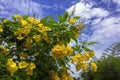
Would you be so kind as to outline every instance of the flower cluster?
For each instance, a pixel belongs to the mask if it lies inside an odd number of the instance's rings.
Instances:
[[[75,63],[76,65],[76,70],[78,71],[82,69],[82,70],[86,71],[88,68],[88,63],[89,59],[93,57],[94,55],[94,51],[92,50],[88,52],[86,52],[83,54],[77,53],[79,54],[77,54],[71,58],[72,63]],[[97,67],[95,67],[95,62],[94,64],[94,66],[93,64],[92,66],[91,66],[93,71],[95,71],[96,70],[97,72]],[[93,65],[94,67],[94,68],[93,70]]]
[[[70,60],[74,65],[75,63],[76,69],[77,71],[81,70],[81,69],[85,71],[88,69],[88,65],[90,60],[94,55],[94,51],[81,44],[78,43],[80,43],[77,39],[84,25],[82,22],[76,21],[81,17],[77,16],[70,16],[67,12],[62,16],[58,15],[58,21],[55,20],[50,16],[43,18],[39,19],[25,15],[26,16],[21,16],[17,14],[13,16],[12,15],[12,20],[9,20],[5,18],[1,19],[0,20],[0,55],[1,57],[1,53],[6,59],[6,61],[4,67],[5,65],[7,69],[6,73],[8,71],[7,75],[11,74],[11,76],[15,76],[17,77],[21,75],[23,75],[26,77],[18,77],[22,79],[19,80],[27,80],[27,79],[31,80],[35,80],[39,79],[43,80],[47,80],[51,77],[51,80],[73,80],[73,78],[70,74],[69,72],[70,66],[69,67]],[[95,63],[91,63],[91,68],[93,71],[97,71],[97,67]],[[75,45],[71,46],[70,45],[71,40],[75,42]]]
[[[74,52],[73,51],[72,47],[68,46],[67,47],[64,45],[55,45],[52,49],[52,51],[53,57],[58,58],[56,59],[63,58],[68,55],[70,55]]]
[[[97,71],[97,67],[96,63],[92,62],[91,65],[92,70],[95,72]]]
[[[52,80],[73,80],[73,78],[70,74],[70,72],[69,74],[67,70],[64,66],[61,70],[62,71],[61,74],[59,74],[53,71],[50,71],[51,77]]]
[[[28,34],[32,31],[30,30],[34,30],[38,33],[36,33],[31,36],[28,36],[32,38],[31,39],[30,42],[33,38],[33,40],[37,42],[37,43],[41,41],[41,39],[43,39],[47,41],[48,41],[48,39],[47,32],[52,30],[50,29],[52,28],[43,25],[42,22],[41,24],[39,19],[35,19],[34,17],[27,17],[27,19],[22,18],[20,15],[15,15],[14,17],[17,19],[21,26],[21,27],[16,28],[15,32],[14,33],[14,34],[17,38],[18,40],[22,40],[27,36],[29,35]],[[28,45],[27,43],[26,45]]]
[[[15,63],[12,58],[9,58],[7,62],[6,66],[8,70],[9,71],[10,71],[12,77],[14,73],[19,69],[24,69],[27,73],[28,75],[32,75],[33,73],[33,69],[37,68],[36,67],[35,64],[31,62],[32,63],[28,63],[24,61],[19,62],[17,65],[16,61]]]

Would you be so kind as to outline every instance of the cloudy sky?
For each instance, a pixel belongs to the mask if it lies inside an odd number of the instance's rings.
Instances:
[[[82,17],[80,18],[84,20],[86,25],[84,29],[82,34],[79,36],[79,40],[82,41],[95,41],[101,43],[98,45],[91,46],[91,49],[94,49],[96,53],[96,56],[100,56],[104,49],[114,42],[119,41],[120,41],[120,0],[0,0],[0,18],[9,18],[14,14],[18,14],[23,15],[27,14],[33,16],[31,15],[36,14],[36,17],[40,18],[42,17],[49,16],[47,15],[52,16],[56,19],[56,14],[63,14],[66,10],[69,12],[71,12],[74,6],[76,6],[76,9],[74,15],[78,15]]]

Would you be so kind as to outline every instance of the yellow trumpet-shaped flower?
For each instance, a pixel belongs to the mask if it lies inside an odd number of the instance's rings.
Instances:
[[[76,67],[76,71],[82,70],[80,69],[82,68],[81,65],[77,64]]]
[[[23,52],[19,54],[21,60],[22,59],[27,59],[28,58],[28,54],[27,53],[23,53]]]
[[[3,32],[2,25],[0,25],[0,33],[2,33]]]
[[[82,70],[85,71],[87,70],[88,66],[89,65],[85,64],[83,65],[82,66]]]
[[[85,26],[85,24],[83,23],[81,23],[80,26],[81,27]]]
[[[6,17],[3,21],[5,23],[7,23],[9,21]]]
[[[43,27],[43,24],[41,23],[37,25],[40,27]]]
[[[70,24],[75,24],[76,20],[75,18],[71,18],[69,21]]]
[[[36,52],[32,55],[37,56],[40,54],[37,52]]]
[[[56,59],[62,58],[67,54],[67,50],[65,46],[66,45],[55,45],[52,49],[52,51],[53,57],[58,58]]]
[[[17,65],[16,64],[12,59],[11,57],[10,59],[8,59],[6,66],[8,70],[11,74],[12,77],[13,75],[18,69]]]
[[[78,38],[79,34],[79,31],[72,31],[74,36],[74,38]]]
[[[38,20],[37,18],[34,22],[34,24],[39,24],[40,22],[39,18]]]
[[[60,80],[73,80],[73,77],[70,75],[71,74],[67,72],[67,69],[63,68],[60,76]]]
[[[35,64],[31,62],[30,64],[29,62],[29,66],[28,64],[26,71],[28,75],[32,75],[33,73],[33,69],[37,68],[36,67],[36,65]]]
[[[26,68],[27,68],[28,64],[26,61],[21,61],[20,63],[19,61],[18,67],[19,65],[19,69]]]
[[[89,53],[89,56],[92,57],[94,56],[94,51],[92,49]]]
[[[13,16],[19,20],[23,19],[22,18],[20,15],[17,14]]]
[[[67,54],[70,55],[73,53],[73,50],[71,46],[67,46]]]
[[[87,51],[83,56],[86,61],[88,61],[90,58],[89,53]]]
[[[0,46],[0,53],[4,55],[7,55],[8,53],[7,49],[3,46],[1,44]]]
[[[60,79],[57,73],[52,70],[50,71],[51,79],[54,80],[60,80]]]
[[[71,58],[72,63],[78,62],[81,57],[82,57],[81,54],[77,53],[79,54],[74,54],[76,55]]]
[[[34,35],[33,37],[33,41],[34,39],[36,43],[37,41],[37,43],[41,41],[41,35]]]
[[[95,73],[97,71],[97,67],[96,63],[92,62],[91,64],[91,68]]]
[[[34,22],[35,18],[31,17],[28,17],[27,20],[31,22]]]
[[[44,29],[45,27],[45,31],[49,31],[53,30],[49,27],[45,26]]]
[[[18,40],[22,40],[24,38],[21,34],[20,32],[17,38]]]
[[[23,20],[20,20],[22,26],[26,26],[28,24],[27,21],[22,19]]]

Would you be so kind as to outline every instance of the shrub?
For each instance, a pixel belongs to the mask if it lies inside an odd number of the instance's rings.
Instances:
[[[82,27],[85,25],[83,23],[79,23],[76,21],[80,18],[78,16],[72,17],[71,18],[67,12],[63,15],[64,16],[58,15],[58,21],[56,21],[50,16],[40,19],[35,18],[35,17],[26,16],[21,16],[17,14],[13,16],[11,20],[10,20],[6,18],[2,18],[0,24],[0,56],[1,58],[0,63],[3,65],[0,65],[1,73],[0,79],[3,80],[53,80],[73,80],[73,79],[69,72],[70,71],[70,67],[68,62],[72,61],[73,64],[75,64],[78,71],[82,69],[87,71],[87,65],[89,61],[90,58],[94,56],[94,51],[91,50],[85,46],[81,45],[77,40],[78,34],[82,31]],[[68,45],[71,41],[75,41],[77,45],[72,46]]]

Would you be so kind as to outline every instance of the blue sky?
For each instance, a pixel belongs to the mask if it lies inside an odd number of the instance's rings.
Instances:
[[[35,12],[37,18],[39,18],[47,16],[53,16],[56,20],[56,15],[59,14],[63,14],[66,10],[70,13],[72,10],[74,5],[76,5],[76,9],[74,15],[81,16],[81,19],[84,19],[85,21],[86,26],[85,27],[82,34],[79,36],[79,40],[82,41],[96,41],[100,43],[99,45],[95,45],[90,47],[90,48],[95,50],[96,54],[96,56],[100,56],[104,49],[114,42],[119,41],[120,41],[120,4],[120,0],[0,0],[0,18],[5,18],[3,17],[10,18],[13,14],[17,14],[24,15],[28,14],[32,16]]]

